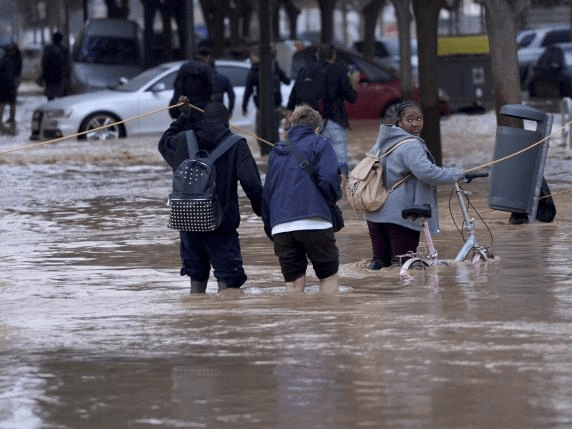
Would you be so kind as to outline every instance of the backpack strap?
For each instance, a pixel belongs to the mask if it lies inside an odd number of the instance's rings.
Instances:
[[[187,147],[189,158],[193,158],[197,152],[198,150],[198,146],[196,138],[196,136],[193,130],[189,130],[185,132]]]
[[[223,154],[235,144],[244,138],[240,136],[232,133],[228,136],[218,145],[215,148],[212,152],[209,152],[209,156],[213,162],[219,157]]]
[[[403,144],[410,140],[414,140],[416,139],[409,138],[405,138],[394,145],[382,154],[381,157],[386,157],[392,153],[398,147]]]
[[[416,139],[409,138],[405,138],[397,143],[386,151],[381,155],[381,158],[385,158],[393,152],[398,147],[403,144],[410,140],[414,140]],[[403,177],[392,185],[388,190],[391,192],[395,190],[398,187],[409,179],[412,175],[412,173],[408,173],[407,175]],[[383,170],[385,175],[385,164]]]
[[[218,145],[215,148],[212,152],[209,152],[209,156],[213,162],[231,147],[236,143],[242,139],[243,137],[232,133],[228,136]],[[193,130],[187,130],[185,133],[188,153],[190,158],[194,157],[198,151],[198,146],[195,134]]]

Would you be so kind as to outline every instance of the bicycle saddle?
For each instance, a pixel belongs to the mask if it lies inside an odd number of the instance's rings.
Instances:
[[[413,206],[402,210],[402,216],[404,219],[415,220],[418,218],[431,218],[431,208],[429,204],[423,204],[421,205]]]

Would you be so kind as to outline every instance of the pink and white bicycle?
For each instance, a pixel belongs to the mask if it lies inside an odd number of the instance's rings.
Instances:
[[[489,245],[489,247],[480,245],[477,241],[475,219],[470,217],[469,212],[470,206],[474,209],[470,202],[470,192],[464,190],[459,183],[455,183],[454,191],[463,217],[462,229],[457,228],[464,240],[464,243],[453,261],[456,262],[462,262],[469,258],[472,263],[477,263],[494,258]],[[400,275],[406,275],[408,271],[413,268],[420,269],[425,269],[433,265],[443,264],[448,265],[450,261],[439,259],[437,250],[434,245],[429,229],[428,220],[431,216],[431,207],[427,204],[407,208],[402,211],[402,217],[410,220],[414,220],[418,219],[422,221],[424,235],[427,247],[425,251],[421,251],[421,246],[418,247],[417,252],[398,256],[401,258],[408,258],[403,264],[400,271]],[[487,172],[479,172],[475,173],[468,173],[462,181],[468,183],[477,178],[489,176]],[[492,233],[491,235],[491,247],[492,245]]]

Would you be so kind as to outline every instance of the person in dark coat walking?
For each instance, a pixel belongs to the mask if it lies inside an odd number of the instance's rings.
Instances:
[[[41,62],[42,70],[42,76],[45,86],[45,94],[48,100],[52,100],[66,95],[66,89],[69,72],[69,51],[67,47],[62,44],[63,40],[63,36],[61,32],[57,32],[52,35],[52,44],[47,45],[43,50]]]
[[[214,86],[215,98],[217,102],[224,104],[224,95],[226,94],[228,101],[228,107],[229,115],[232,117],[233,112],[236,98],[233,86],[229,78],[225,75],[220,73],[213,64],[214,74]]]
[[[251,52],[250,56],[252,64],[247,76],[242,103],[242,110],[243,116],[248,115],[248,105],[251,95],[257,110],[256,113],[256,134],[262,137],[262,116],[259,111],[260,101],[260,85],[259,81],[260,65],[260,49],[257,45]],[[276,125],[284,117],[282,109],[282,101],[281,84],[284,83],[286,85],[290,84],[290,80],[286,74],[279,66],[277,61],[274,61],[274,78],[273,82]],[[267,143],[259,142],[262,155],[269,155],[271,148]],[[279,141],[278,131],[278,127],[274,131],[273,141]]]
[[[219,292],[229,288],[240,288],[247,279],[243,266],[238,231],[240,220],[237,185],[239,181],[250,202],[255,215],[261,216],[261,206],[262,186],[259,172],[255,161],[245,139],[241,139],[215,161],[217,195],[224,208],[223,222],[220,227],[211,232],[196,232],[180,231],[180,253],[182,265],[180,274],[190,276],[191,293],[202,293],[206,291],[211,265],[214,269],[214,275],[217,280]],[[181,97],[180,102],[184,103],[181,114],[163,134],[158,145],[159,151],[165,160],[172,168],[174,172],[183,161],[189,157],[187,147],[185,131],[193,129],[196,135],[199,150],[211,151],[231,133],[229,126],[229,112],[222,103],[211,103],[206,106],[202,119],[197,123],[190,117],[191,109],[187,97]]]
[[[21,53],[16,43],[14,42],[5,48],[0,60],[0,129],[2,133],[7,133],[13,135],[17,134],[16,121],[16,111],[17,91],[21,80],[22,64],[22,60]],[[6,105],[9,105],[8,129],[4,126],[3,115]]]
[[[173,106],[177,103],[181,96],[186,96],[190,104],[201,110],[193,109],[189,113],[189,120],[196,122],[200,121],[202,117],[202,110],[204,110],[208,103],[216,101],[214,82],[214,71],[212,65],[212,51],[209,47],[203,46],[199,50],[195,58],[183,63],[177,72],[173,85],[174,89],[173,95],[168,106]],[[172,118],[176,119],[182,111],[177,107],[172,107],[168,110]]]

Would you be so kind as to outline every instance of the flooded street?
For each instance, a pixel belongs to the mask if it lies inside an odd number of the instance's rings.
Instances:
[[[572,424],[572,289],[570,194],[554,195],[558,214],[552,224],[509,225],[509,213],[488,209],[488,178],[464,186],[474,192],[471,201],[490,228],[478,222],[478,240],[491,245],[496,258],[485,264],[453,263],[400,278],[398,267],[374,272],[366,269],[371,249],[365,222],[349,208],[343,208],[347,226],[336,235],[341,257],[339,294],[319,295],[317,279],[310,270],[305,295],[286,295],[277,260],[259,218],[253,215],[242,193],[242,222],[239,230],[248,281],[242,289],[218,294],[213,276],[205,296],[189,296],[189,278],[179,276],[178,233],[167,228],[170,171],[156,149],[158,137],[90,142],[67,141],[0,156],[0,429],[180,428],[520,428],[571,428]],[[456,118],[447,118],[444,123],[444,163],[471,167],[491,159],[494,136],[461,147],[454,133]],[[439,196],[442,233],[433,238],[442,258],[452,260],[463,243],[449,214],[449,188],[442,187]],[[572,187],[568,149],[556,146],[546,166],[546,177],[554,194]],[[352,164],[373,142],[376,126],[364,123],[350,133]],[[0,151],[30,143],[24,128],[17,139],[0,137]],[[266,162],[259,160],[262,173]]]

